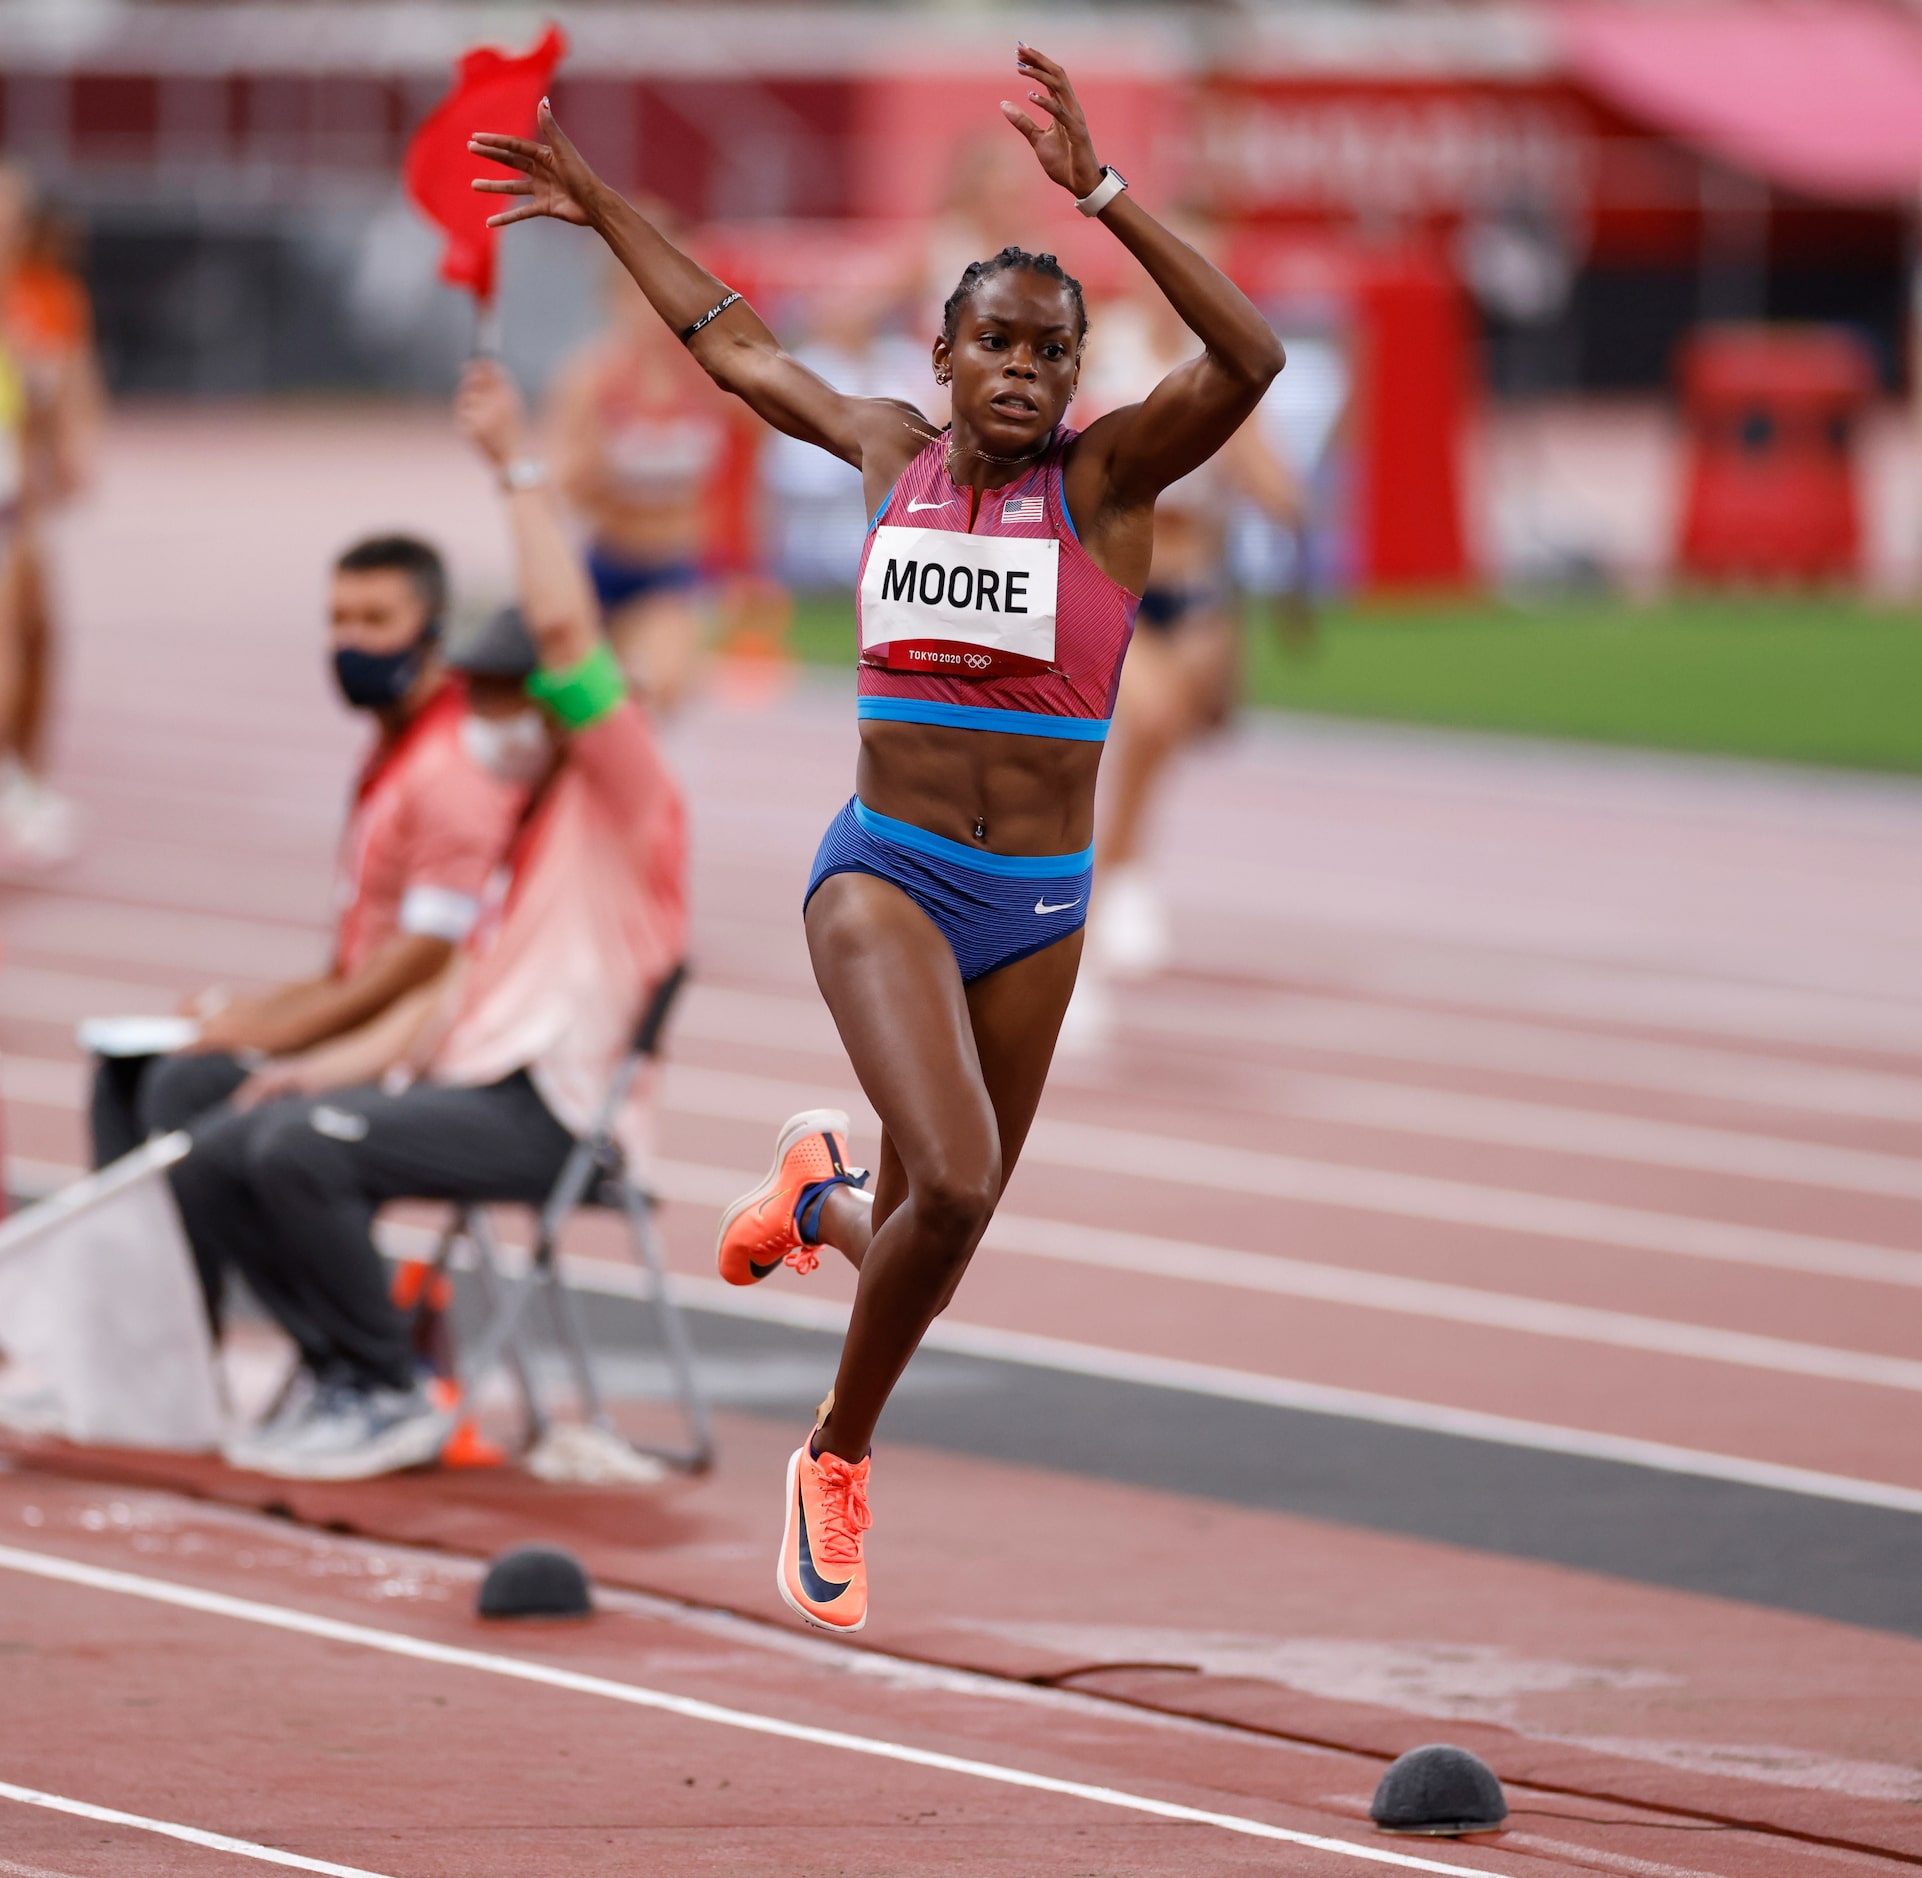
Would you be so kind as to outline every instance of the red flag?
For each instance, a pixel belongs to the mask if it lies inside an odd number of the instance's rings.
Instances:
[[[497,231],[486,228],[486,220],[503,206],[501,199],[474,192],[470,183],[489,166],[469,154],[466,141],[478,130],[532,135],[538,106],[567,47],[560,27],[550,25],[542,39],[526,54],[510,55],[490,46],[471,49],[460,60],[453,89],[419,126],[408,148],[403,172],[408,193],[426,216],[448,236],[439,272],[448,283],[469,289],[483,305],[493,298]]]

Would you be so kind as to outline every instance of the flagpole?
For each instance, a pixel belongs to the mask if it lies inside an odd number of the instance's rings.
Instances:
[[[474,341],[474,356],[498,359],[501,353],[502,339],[501,315],[498,303],[490,297],[476,300],[476,321]]]

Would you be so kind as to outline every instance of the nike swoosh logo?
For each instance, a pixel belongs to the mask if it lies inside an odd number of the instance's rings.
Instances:
[[[817,1572],[812,1559],[805,1510],[805,1497],[797,1480],[797,1514],[799,1530],[798,1573],[803,1590],[808,1598],[818,1603],[829,1603],[846,1591],[851,1580],[837,1583],[823,1579]]]
[[[1079,898],[1059,905],[1048,905],[1044,899],[1038,898],[1034,910],[1037,915],[1046,915],[1070,909],[1080,904]]]
[[[945,499],[939,502],[932,502],[911,500],[907,506],[910,513],[926,510],[939,509],[948,506],[950,499]]]
[[[785,1254],[765,1264],[749,1259],[750,1271],[756,1280],[762,1280],[780,1267],[784,1261]]]

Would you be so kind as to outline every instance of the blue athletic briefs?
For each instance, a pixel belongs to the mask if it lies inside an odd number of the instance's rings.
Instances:
[[[699,586],[702,576],[697,563],[683,559],[654,563],[635,560],[595,543],[590,547],[587,558],[588,571],[603,613],[612,613],[632,602],[663,594],[686,591]]]
[[[869,809],[857,799],[851,799],[830,824],[819,847],[807,889],[809,900],[824,879],[841,872],[863,872],[896,885],[928,915],[949,943],[966,983],[1053,944],[1084,925],[1093,875],[1093,850],[1046,857],[1006,856],[977,850]]]

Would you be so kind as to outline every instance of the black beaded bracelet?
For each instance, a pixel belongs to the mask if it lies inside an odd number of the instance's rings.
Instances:
[[[743,297],[738,291],[729,291],[723,298],[699,318],[680,331],[679,338],[683,344],[687,343],[705,327]]]

